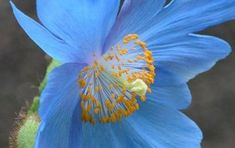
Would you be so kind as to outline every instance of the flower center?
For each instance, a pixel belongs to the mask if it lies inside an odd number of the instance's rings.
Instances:
[[[151,93],[150,85],[154,82],[155,72],[155,68],[153,64],[154,60],[152,56],[152,52],[149,50],[144,42],[140,40],[137,34],[129,34],[124,37],[123,40],[114,46],[105,54],[101,58],[94,61],[94,63],[84,68],[80,73],[78,81],[81,89],[80,90],[82,114],[82,121],[94,124],[98,122],[103,123],[115,122],[121,119],[130,115],[134,112],[139,109],[138,99],[144,102],[146,99],[146,92]]]

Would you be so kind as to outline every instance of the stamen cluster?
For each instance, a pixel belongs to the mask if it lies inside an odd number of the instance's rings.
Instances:
[[[154,60],[151,51],[147,48],[146,43],[140,40],[137,34],[129,34],[124,37],[123,40],[114,46],[104,55],[100,59],[96,60],[90,65],[84,68],[80,73],[78,81],[81,90],[80,94],[81,98],[82,120],[94,124],[97,122],[104,123],[114,122],[118,121],[122,118],[130,115],[134,112],[139,109],[139,104],[137,98],[144,102],[146,98],[145,94],[138,93],[138,89],[134,89],[137,79],[143,81],[147,86],[147,92],[151,93],[150,85],[154,83],[155,72],[155,68],[153,64]]]

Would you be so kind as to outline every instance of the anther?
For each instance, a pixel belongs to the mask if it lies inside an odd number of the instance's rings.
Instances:
[[[143,41],[140,40],[138,34],[128,34],[117,44],[111,47],[111,48],[101,59],[96,59],[91,65],[86,67],[80,72],[79,76],[78,83],[81,89],[80,95],[81,101],[82,116],[82,120],[89,123],[94,124],[97,122],[103,123],[116,122],[130,115],[134,112],[139,109],[139,105],[137,99],[139,99],[144,102],[146,99],[146,93],[152,93],[150,86],[154,82],[155,72],[154,61],[152,53],[147,47],[147,44]]]

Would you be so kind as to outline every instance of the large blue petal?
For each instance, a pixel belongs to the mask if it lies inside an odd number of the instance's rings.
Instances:
[[[231,52],[231,48],[229,44],[222,40],[211,36],[194,35],[190,34],[192,35],[185,36],[174,40],[170,40],[166,43],[162,44],[158,44],[157,41],[150,43],[149,47],[153,52],[154,57],[156,65],[165,69],[181,77],[186,81],[194,77],[198,74],[205,71],[209,70],[217,61],[224,58]]]
[[[60,39],[55,36],[49,31],[41,25],[24,14],[18,9],[17,9],[15,5],[11,2],[11,5],[15,16],[21,26],[33,41],[40,47],[49,55],[54,58],[62,62],[78,62],[82,61],[77,59],[82,59],[79,57],[83,57],[77,52],[75,53],[72,47],[67,44],[64,40]]]
[[[177,110],[167,106],[163,104],[147,101],[146,103],[142,104],[140,110],[132,115],[121,121],[113,124],[98,124],[94,126],[88,124],[84,125],[83,123],[83,138],[84,142],[82,146],[88,148],[97,147],[108,148],[112,147],[117,148],[153,148],[166,148],[170,147],[179,148],[199,148],[202,137],[202,133],[195,123],[188,118]]]
[[[88,57],[92,56],[93,52],[97,54],[100,54],[106,37],[114,23],[116,18],[119,7],[120,0],[65,0],[67,1],[61,0],[37,0],[37,11],[39,18],[44,25],[51,31],[58,36],[76,48],[81,51],[84,57]],[[49,14],[48,10],[52,10]]]
[[[120,41],[124,34],[135,33],[140,34],[140,38],[148,44],[150,49],[156,52],[155,59],[157,66],[165,67],[171,72],[182,76],[186,81],[192,78],[198,74],[207,70],[213,66],[216,61],[225,57],[229,54],[230,49],[229,45],[223,41],[212,37],[199,36],[195,35],[187,35],[191,33],[199,31],[207,27],[221,23],[228,20],[234,19],[235,15],[235,0],[220,0],[216,1],[204,0],[174,0],[162,9],[152,4],[158,2],[164,5],[164,1],[153,0],[148,3],[144,4],[139,7],[134,7],[131,0],[127,0],[121,10],[114,28],[110,34],[115,34],[110,36],[107,45],[111,45],[115,42]],[[164,51],[160,49],[164,45]],[[174,52],[171,51],[174,47]],[[144,17],[138,17],[140,16],[146,16]],[[142,2],[144,1],[138,0]]]
[[[235,0],[219,0],[215,1],[207,0],[172,0],[164,9],[159,9],[159,6],[156,5],[158,2],[161,7],[162,8],[163,0],[152,0],[145,4],[139,7],[134,7],[131,3],[132,0],[127,0],[124,5],[118,17],[118,20],[114,26],[118,26],[112,31],[116,33],[113,40],[118,39],[118,40],[124,35],[130,33],[137,33],[141,35],[142,39],[147,40],[157,40],[160,38],[165,38],[166,40],[170,37],[177,37],[191,33],[197,32],[211,26],[216,25],[235,18]],[[137,0],[144,3],[146,2],[139,0]]]
[[[141,146],[143,142],[148,143],[143,147],[148,148],[200,148],[200,144],[202,139],[202,134],[200,130],[196,124],[191,120],[177,110],[166,106],[162,104],[155,103],[148,101],[142,105],[139,111],[125,120],[121,122],[123,130],[114,131],[118,133],[128,131],[127,137],[131,137],[132,141]],[[125,147],[129,147],[128,145]]]
[[[149,48],[152,49],[155,61],[156,68],[156,80],[152,88],[152,93],[148,97],[151,101],[158,102],[165,104],[178,109],[183,109],[189,106],[191,102],[191,95],[186,82],[195,76],[200,73],[208,70],[219,60],[227,56],[231,50],[230,46],[225,42],[217,38],[209,36],[194,35],[190,35],[183,37],[176,40],[170,40],[163,44],[159,44],[151,41]]]
[[[166,38],[166,40],[171,36],[177,37],[183,35],[200,31],[208,27],[219,24],[232,19],[235,19],[235,0],[218,0],[214,1],[208,0],[172,0],[172,2],[167,6],[157,15],[153,18],[151,22],[147,22],[145,26],[146,31],[144,36],[147,38],[152,38],[150,39],[155,40],[158,38]]]
[[[55,69],[50,73],[47,86],[42,93],[40,103],[40,108],[39,112],[41,119],[41,124],[38,133],[35,147],[38,148],[55,148],[53,147],[60,148],[76,148],[81,145],[81,128],[79,99],[79,88],[77,83],[77,79],[79,74],[79,72],[84,65],[76,64],[65,64]]]

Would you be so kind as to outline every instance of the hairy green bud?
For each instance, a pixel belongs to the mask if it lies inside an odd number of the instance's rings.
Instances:
[[[37,116],[35,115],[32,115],[28,116],[25,120],[23,124],[20,128],[18,132],[16,140],[18,147],[19,148],[33,148],[34,146],[36,136],[40,121],[39,120]]]

